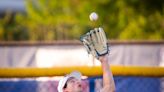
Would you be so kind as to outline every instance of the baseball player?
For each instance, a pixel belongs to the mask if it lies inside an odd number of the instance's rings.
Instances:
[[[88,53],[91,54],[101,62],[101,64],[103,75],[103,85],[102,89],[98,90],[95,91],[98,92],[115,92],[115,84],[113,78],[112,71],[111,73],[110,67],[108,63],[111,62],[108,59],[109,48],[104,30],[101,28],[96,28],[92,30],[91,30],[79,39],[83,42],[83,43],[86,48]],[[58,88],[58,92],[83,92],[81,81],[81,73],[76,71],[77,72],[73,72],[67,75],[62,79],[59,81]]]

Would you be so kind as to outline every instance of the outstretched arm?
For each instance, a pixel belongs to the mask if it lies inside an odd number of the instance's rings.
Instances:
[[[112,72],[111,71],[108,63],[108,59],[107,55],[103,55],[105,56],[100,56],[99,59],[101,63],[102,67],[103,75],[103,88],[101,92],[115,92],[115,85]]]
[[[107,43],[107,39],[104,31],[103,28],[99,27],[100,28],[95,28],[92,30],[91,30],[83,36],[81,36],[80,40],[82,41],[87,50],[89,54],[91,54],[96,58],[100,60],[102,66],[103,76],[103,90],[100,91],[103,92],[115,92],[115,86],[112,73],[109,68],[107,53],[109,53],[108,45]]]

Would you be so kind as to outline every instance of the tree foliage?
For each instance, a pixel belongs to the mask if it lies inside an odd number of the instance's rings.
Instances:
[[[107,38],[118,40],[164,40],[164,0],[89,0],[91,1],[85,0],[63,0],[57,1],[59,0],[27,0],[26,5],[26,14],[22,14],[18,13],[15,17],[13,22],[9,23],[6,22],[8,18],[1,19],[0,26],[0,40],[23,40],[36,41],[59,40],[74,40],[79,39],[80,35],[84,34],[92,28],[102,26],[107,34]],[[98,13],[99,17],[98,21],[94,23],[89,20],[89,14],[94,11]],[[6,17],[10,17],[7,14]]]

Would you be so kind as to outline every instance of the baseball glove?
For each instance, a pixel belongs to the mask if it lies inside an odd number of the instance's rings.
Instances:
[[[101,56],[108,54],[109,52],[107,41],[107,39],[105,33],[103,29],[99,27],[100,28],[96,28],[93,30],[91,30],[84,35],[80,37],[81,43],[82,41],[84,45],[87,50],[88,53],[91,54],[98,59],[100,55]]]

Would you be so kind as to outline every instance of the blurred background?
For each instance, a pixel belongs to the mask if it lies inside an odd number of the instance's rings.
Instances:
[[[95,27],[103,27],[108,39],[108,43],[110,47],[109,62],[110,66],[121,66],[130,67],[134,66],[141,67],[161,68],[158,70],[152,71],[152,75],[158,71],[159,75],[154,76],[144,75],[147,71],[141,70],[144,72],[142,76],[131,76],[131,74],[121,74],[126,76],[115,75],[115,72],[113,72],[116,85],[116,92],[164,92],[164,54],[164,0],[88,0],[38,0],[0,0],[0,77],[0,92],[57,92],[57,85],[60,78],[56,74],[64,75],[71,71],[69,71],[62,69],[57,72],[47,71],[53,74],[53,76],[48,76],[45,72],[40,74],[37,78],[32,78],[39,72],[38,68],[53,68],[60,67],[62,68],[69,67],[73,70],[71,67],[79,67],[83,66],[88,67],[100,67],[100,62],[89,55],[82,44],[79,40],[80,36],[84,34]],[[91,76],[84,75],[84,83],[83,81],[84,92],[97,92],[96,90],[101,88],[102,80],[102,76],[97,73],[94,74],[98,76]],[[95,22],[89,21],[89,16],[91,12],[95,12],[99,15],[99,19]],[[36,69],[33,73],[23,72],[23,74],[21,68],[25,69],[32,68]],[[7,73],[2,69],[15,69],[19,68],[17,72],[13,74],[12,70]],[[29,73],[31,77],[16,78],[15,76],[27,75],[24,73]],[[11,77],[3,74],[11,74],[12,78]],[[82,68],[80,72],[85,73]],[[118,68],[118,72],[121,72]]]
[[[92,23],[89,19],[89,14],[94,11],[99,14],[99,19],[95,24],[102,26],[106,32],[108,38],[116,40],[164,40],[164,0],[141,0],[143,1],[137,0],[116,0],[118,1],[112,0],[90,0],[89,2],[86,0],[64,0],[60,1],[44,0],[15,0],[11,2],[10,0],[1,0],[0,3],[0,41],[37,41],[68,40],[78,40],[80,35],[85,33],[93,27]]]

